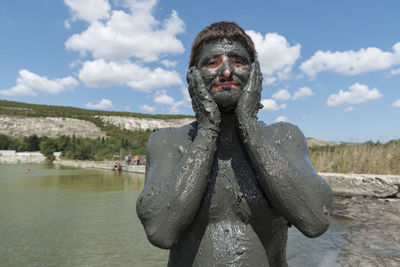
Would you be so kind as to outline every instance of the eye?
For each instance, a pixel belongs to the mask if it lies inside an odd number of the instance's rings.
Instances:
[[[207,64],[207,66],[216,66],[217,64],[217,63],[216,59],[211,59]]]
[[[245,65],[247,65],[247,63],[245,61],[238,57],[231,57],[230,60],[231,65],[235,66],[236,67],[241,67]]]
[[[217,57],[213,57],[207,60],[203,66],[203,67],[211,69],[213,69],[217,68],[221,65],[222,61],[221,56],[215,56]]]

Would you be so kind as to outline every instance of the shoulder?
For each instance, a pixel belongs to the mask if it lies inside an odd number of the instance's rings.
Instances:
[[[161,153],[160,149],[165,149],[169,147],[190,145],[193,141],[197,133],[197,122],[193,122],[193,123],[185,125],[181,127],[175,127],[161,128],[154,131],[151,135],[148,142],[147,149],[149,153],[153,150],[157,150]]]
[[[146,181],[154,178],[155,177],[161,177],[173,169],[187,151],[192,143],[197,133],[197,123],[192,123],[181,127],[176,127],[162,128],[154,131],[149,139],[146,150]]]
[[[259,122],[264,131],[268,137],[273,143],[289,153],[299,153],[304,154],[305,152],[308,156],[308,148],[307,141],[304,135],[298,127],[298,126],[285,122],[280,122],[267,125],[263,122]]]

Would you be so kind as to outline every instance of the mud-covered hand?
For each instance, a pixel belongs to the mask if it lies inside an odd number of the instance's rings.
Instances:
[[[199,125],[199,129],[210,129],[219,132],[220,128],[221,117],[219,109],[213,98],[212,98],[204,84],[203,80],[198,69],[195,67],[190,67],[187,73],[187,81],[189,85],[189,93],[191,97],[192,101],[192,105],[195,112],[195,115]]]
[[[260,103],[262,86],[262,75],[259,63],[257,59],[256,61],[251,64],[250,75],[246,85],[243,89],[236,108],[236,115],[238,120],[245,120],[253,118],[257,120],[257,114],[258,110],[262,107]]]

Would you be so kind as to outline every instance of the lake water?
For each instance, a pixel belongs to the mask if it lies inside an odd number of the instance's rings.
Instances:
[[[144,182],[144,176],[139,174],[121,173],[110,171],[56,167],[50,164],[0,164],[0,266],[134,266],[143,267],[166,266],[169,252],[152,246],[146,239],[142,226],[136,215],[135,203]],[[333,266],[342,242],[341,235],[347,223],[332,219],[332,225],[328,232],[316,239],[308,239],[292,226],[289,232],[287,256],[290,266]],[[32,173],[25,173],[28,168]]]

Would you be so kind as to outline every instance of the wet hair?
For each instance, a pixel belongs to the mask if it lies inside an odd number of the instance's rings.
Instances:
[[[225,38],[233,41],[237,41],[241,43],[245,47],[249,54],[252,63],[256,58],[256,51],[254,47],[254,44],[250,37],[246,34],[244,30],[235,23],[222,21],[223,22],[216,22],[205,28],[198,34],[194,41],[192,45],[190,59],[189,67],[196,65],[198,58],[200,52],[204,44],[211,41],[224,39]]]

